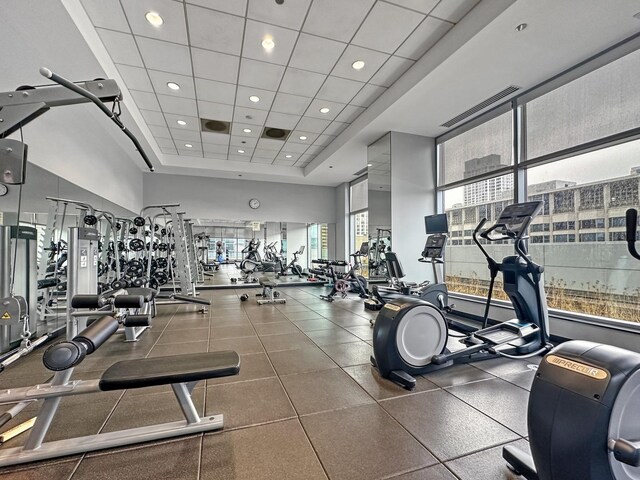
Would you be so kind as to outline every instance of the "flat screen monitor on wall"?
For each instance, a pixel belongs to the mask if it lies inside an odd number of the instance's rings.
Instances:
[[[447,218],[446,214],[438,214],[434,215],[424,216],[425,222],[425,230],[427,235],[431,234],[444,233],[448,233],[448,227]]]

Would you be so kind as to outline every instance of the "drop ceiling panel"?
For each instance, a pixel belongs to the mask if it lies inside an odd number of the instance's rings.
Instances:
[[[363,111],[364,113],[365,108],[353,105],[347,105],[338,115],[335,120],[341,122],[352,123]]]
[[[315,97],[322,100],[327,100],[347,104],[358,92],[363,87],[364,83],[337,77],[329,76]]]
[[[307,18],[302,31],[338,40],[344,42],[350,41],[373,4],[375,0],[315,0],[312,5]]]
[[[293,67],[323,74],[328,74],[332,69],[346,47],[346,44],[324,38],[306,34],[301,34],[299,38],[291,59],[289,65]]]
[[[196,84],[197,98],[201,100],[217,103],[220,103],[233,105],[235,100],[236,86],[232,84],[197,78],[195,80]]]
[[[173,155],[177,155],[178,151],[174,148],[168,147],[160,147],[160,151],[164,154]]]
[[[334,136],[329,135],[325,135],[323,134],[318,137],[314,143],[314,146],[320,146],[325,147],[331,143],[335,138]]]
[[[282,93],[278,93],[275,98],[271,108],[272,111],[282,113],[301,115],[305,112],[312,100],[312,98]]]
[[[144,68],[134,67],[126,65],[117,65],[118,70],[128,88],[135,90],[147,92],[153,92],[153,88],[147,72]]]
[[[189,28],[191,45],[197,47],[235,55],[240,55],[242,44],[242,37],[244,29],[244,19],[240,17],[190,5],[187,5],[187,13],[189,24]]]
[[[367,107],[377,99],[386,89],[386,88],[374,85],[368,84],[354,97],[354,99],[350,102],[354,105],[363,107]]]
[[[235,105],[238,106],[260,110],[270,110],[275,97],[275,92],[252,87],[248,87],[240,85],[237,89]],[[250,99],[251,96],[257,96],[260,100],[257,102],[252,102]]]
[[[224,154],[225,155],[227,154],[229,149],[226,145],[216,145],[203,143],[203,150],[205,154],[208,153]]]
[[[325,148],[324,146],[316,145],[312,145],[307,149],[306,154],[315,155],[321,152]]]
[[[156,93],[171,96],[195,99],[196,97],[192,77],[158,71],[152,70],[147,70]],[[172,90],[166,85],[170,82],[176,83],[180,86],[180,90]]]
[[[337,121],[333,121],[327,128],[323,133],[326,135],[330,135],[337,136],[349,126],[349,123],[345,123]]]
[[[285,67],[283,66],[262,62],[251,59],[243,58],[240,67],[239,84],[246,86],[259,88],[276,92],[284,73]]]
[[[242,122],[247,123],[253,125],[264,125],[269,111],[240,107],[235,107],[233,122]]]
[[[357,45],[391,54],[398,48],[425,17],[425,15],[393,5],[382,2],[377,2],[354,38],[352,42]]]
[[[389,57],[389,55],[354,45],[349,45],[344,52],[332,71],[332,75],[355,80],[362,82],[367,82],[385,62]],[[365,61],[365,66],[360,70],[355,70],[352,66],[355,61]]]
[[[174,128],[170,128],[171,136],[176,142],[181,141],[186,141],[190,143],[197,142],[201,142],[200,131],[195,131],[185,130]]]
[[[288,67],[285,73],[280,86],[280,91],[286,93],[309,97],[313,97],[321,87],[327,75],[302,70],[290,67]]]
[[[283,65],[287,65],[297,39],[298,35],[297,31],[251,20],[247,20],[246,23],[242,55],[247,58]],[[266,38],[270,38],[277,42],[275,47],[269,51],[262,47],[261,42]],[[272,5],[276,5],[274,1]]]
[[[431,17],[427,17],[407,39],[395,53],[397,55],[415,60],[417,60],[440,40],[453,26],[453,24]]]
[[[222,160],[226,160],[228,159],[228,155],[226,154],[222,154],[210,152],[204,150],[203,155],[206,159]]]
[[[255,149],[244,146],[240,146],[242,147],[235,147],[228,149],[228,153],[230,153],[234,155],[240,155],[245,156],[250,159],[253,155]]]
[[[131,29],[134,34],[187,45],[187,34],[183,3],[171,0],[121,0],[121,2]],[[154,27],[146,20],[145,15],[150,11],[160,13],[164,21],[161,28]]]
[[[284,158],[280,159],[278,156],[274,162],[274,165],[291,166],[293,166],[297,160],[297,158],[286,159]]]
[[[427,14],[438,4],[439,0],[385,0],[389,3],[392,3],[403,7],[421,12]]]
[[[132,35],[111,30],[97,29],[99,35],[103,44],[109,53],[113,62],[123,64],[140,67],[144,67],[142,60]]]
[[[308,145],[306,145],[289,141],[282,147],[282,151],[286,154],[301,154],[305,152],[308,148]]]
[[[247,0],[187,0],[186,3],[205,7],[216,10],[241,16],[245,15],[247,3]]]
[[[304,116],[297,125],[297,129],[314,133],[321,134],[324,130],[331,122],[330,120],[315,118]]]
[[[210,119],[224,121],[232,121],[234,108],[233,105],[222,104],[213,102],[208,102],[199,100],[197,104],[200,117]]]
[[[252,149],[257,145],[258,138],[248,137],[243,137],[232,135],[229,144],[233,146],[240,148],[244,148],[244,147]]]
[[[247,156],[235,154],[236,155],[231,154],[228,156],[228,160],[231,161],[249,163],[251,160],[251,158]],[[240,173],[239,176],[243,176]]]
[[[275,112],[273,110],[269,115],[266,122],[266,126],[273,127],[290,130],[294,128],[300,120],[301,116],[297,115],[293,115]]]
[[[257,144],[257,148],[265,150],[279,151],[285,143],[279,140],[267,139],[261,138]]]
[[[311,103],[305,115],[309,117],[312,117],[324,120],[331,121],[335,119],[335,118],[346,105],[342,103],[328,101],[324,100],[314,99]],[[320,109],[325,107],[331,110],[327,113],[321,113]]]
[[[191,59],[188,46],[137,36],[136,41],[145,64],[146,68],[185,75],[192,75]]]
[[[236,83],[238,74],[240,57],[232,55],[215,52],[198,48],[191,48],[191,53],[193,64],[194,75],[201,78],[229,83]]]
[[[297,30],[301,27],[310,4],[312,0],[290,0],[287,4],[287,8],[284,8],[273,1],[259,0],[254,0],[249,3],[247,16],[252,19]]]
[[[248,124],[244,124],[240,122],[234,122],[231,128],[231,135],[239,137],[246,137],[259,138],[262,129],[254,125]],[[243,130],[251,130],[250,132],[246,132]]]
[[[395,56],[391,56],[369,81],[373,84],[388,87],[392,85],[406,71],[415,63],[411,60]]]
[[[278,150],[269,150],[260,148],[256,148],[254,151],[253,156],[254,158],[258,157],[259,158],[274,160],[278,153]]]
[[[312,144],[318,136],[320,134],[301,130],[297,129],[292,131],[289,137],[288,141],[294,143],[299,143],[307,146]],[[302,136],[307,138],[302,141],[300,138]]]
[[[130,33],[130,30],[124,13],[118,0],[82,0],[82,5],[95,26]]]
[[[166,122],[164,116],[161,112],[148,110],[142,110],[141,108],[140,112],[148,125],[166,126]]]
[[[196,131],[196,132],[200,131],[200,123],[198,118],[184,115],[180,115],[165,113],[164,116],[166,120],[166,124],[172,129],[181,130]],[[179,125],[177,122],[179,121],[186,122],[186,125]]]
[[[191,116],[197,116],[197,112],[196,101],[192,99],[183,98],[165,95],[157,95],[157,97],[163,112],[168,113],[179,114]]]
[[[438,5],[430,12],[430,15],[435,17],[455,23],[459,22],[478,2],[480,0],[448,0],[444,1],[440,1]]]
[[[203,143],[211,144],[216,145],[229,145],[229,135],[211,132],[202,132],[201,135]]]
[[[132,90],[130,87],[129,92],[134,100],[138,108],[147,110],[160,111],[161,109],[155,94],[147,92]],[[126,101],[126,97],[124,100]]]
[[[273,163],[273,159],[269,158],[265,158],[257,157],[254,155],[251,160],[252,163],[267,164],[271,164]]]
[[[184,148],[180,149],[179,147],[178,151],[179,155],[186,156],[203,158],[203,154],[202,149],[198,146],[194,145],[193,148]]]

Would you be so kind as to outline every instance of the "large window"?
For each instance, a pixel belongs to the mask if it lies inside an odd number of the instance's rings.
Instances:
[[[368,241],[369,234],[368,205],[368,180],[365,178],[356,180],[350,184],[350,215],[351,237],[351,252],[347,253],[352,253],[358,250],[363,243]],[[368,261],[367,257],[362,257],[362,270],[363,275],[368,275]]]
[[[530,227],[530,253],[534,260],[545,266],[545,285],[549,308],[593,316],[640,322],[640,263],[629,256],[625,240],[625,213],[628,208],[640,206],[640,92],[636,85],[640,72],[640,49],[576,78],[572,71],[573,79],[561,86],[561,79],[554,79],[556,89],[543,85],[487,115],[485,121],[478,119],[438,139],[438,184],[449,221],[451,238],[446,254],[446,275],[451,291],[484,296],[488,286],[488,271],[485,260],[466,233],[481,218],[493,222],[508,203],[528,200],[543,201],[543,209]],[[513,253],[512,245],[493,245],[486,246],[497,259]]]

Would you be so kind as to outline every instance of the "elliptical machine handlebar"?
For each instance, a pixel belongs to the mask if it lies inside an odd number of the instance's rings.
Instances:
[[[636,259],[640,260],[640,254],[636,247],[636,235],[638,215],[638,211],[635,209],[628,209],[626,212],[626,239],[628,247],[629,253]]]

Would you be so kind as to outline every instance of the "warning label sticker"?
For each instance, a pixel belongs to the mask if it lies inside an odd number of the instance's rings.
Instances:
[[[5,311],[1,318],[5,320],[11,319],[12,318],[10,314],[6,311]]]

